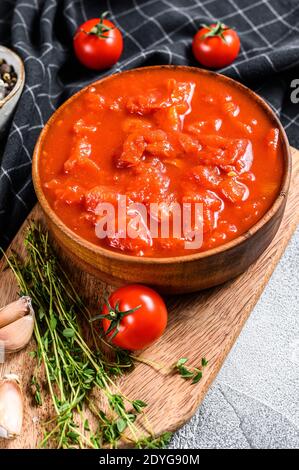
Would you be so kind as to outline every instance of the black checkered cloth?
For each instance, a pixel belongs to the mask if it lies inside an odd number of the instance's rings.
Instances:
[[[242,46],[240,54],[234,63],[220,71],[249,86],[266,99],[279,115],[288,134],[291,144],[299,147],[299,105],[292,104],[290,99],[292,81],[299,78],[299,0],[92,0],[0,0],[0,43],[13,47],[23,58],[26,70],[26,84],[17,108],[0,161],[0,245],[5,248],[36,201],[31,178],[31,161],[34,145],[44,124],[61,103],[82,87],[102,76],[121,70],[147,65],[164,64],[175,64],[196,65],[191,52],[192,37],[203,23],[210,23],[219,20],[235,28],[239,33]],[[110,13],[110,18],[122,31],[124,38],[124,52],[120,62],[109,71],[102,73],[90,71],[79,65],[72,52],[72,39],[78,25],[90,18],[97,17],[107,9]]]

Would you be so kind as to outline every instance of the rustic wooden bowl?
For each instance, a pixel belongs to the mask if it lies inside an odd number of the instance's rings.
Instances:
[[[60,246],[81,268],[103,280],[114,285],[120,285],[126,283],[141,283],[150,285],[162,292],[169,293],[182,293],[191,292],[211,287],[220,284],[237,276],[246,270],[263,252],[268,246],[276,234],[283,216],[289,187],[291,171],[291,156],[287,136],[280,122],[272,110],[261,98],[248,88],[233,80],[222,75],[197,68],[178,66],[161,66],[165,68],[181,67],[202,75],[212,74],[217,75],[219,81],[227,82],[240,89],[259,105],[269,117],[275,127],[280,129],[284,161],[284,171],[278,196],[266,214],[244,234],[231,241],[220,246],[200,253],[177,257],[161,258],[143,258],[114,252],[93,244],[78,236],[62,222],[54,212],[47,201],[42,189],[39,173],[39,162],[42,143],[48,130],[58,111],[51,117],[41,133],[35,148],[33,158],[33,182],[38,199],[45,214],[49,229]],[[64,107],[79,94],[76,94],[62,105]],[[111,80],[111,75],[101,80]],[[146,67],[150,70],[155,67]]]

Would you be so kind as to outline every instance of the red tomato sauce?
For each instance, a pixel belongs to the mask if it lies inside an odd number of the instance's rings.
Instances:
[[[99,202],[110,202],[116,207],[119,195],[126,195],[128,201],[142,203],[148,208],[151,203],[190,203],[199,202],[203,204],[203,243],[199,251],[210,249],[235,238],[243,233],[262,217],[275,200],[281,183],[283,168],[283,160],[279,130],[275,128],[263,110],[242,91],[211,76],[201,76],[188,71],[163,69],[145,70],[120,75],[87,89],[56,114],[43,142],[39,169],[43,188],[47,199],[57,215],[74,232],[90,242],[131,255],[157,257],[186,255],[194,251],[185,248],[185,237],[151,238],[150,234],[133,239],[114,236],[100,240],[95,233],[97,218],[95,211]]]

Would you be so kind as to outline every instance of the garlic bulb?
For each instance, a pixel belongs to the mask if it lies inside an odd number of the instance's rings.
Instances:
[[[23,302],[18,304],[19,301],[14,302],[5,307],[6,312],[5,315],[6,321],[9,319],[13,319],[13,321],[0,328],[0,348],[4,350],[5,353],[13,353],[18,351],[25,347],[31,339],[34,328],[34,324],[35,318],[33,309],[31,305],[31,299],[28,297],[23,297],[19,300]]]
[[[13,439],[20,435],[22,426],[23,416],[23,397],[18,376],[14,374],[7,374],[0,381],[0,438]]]

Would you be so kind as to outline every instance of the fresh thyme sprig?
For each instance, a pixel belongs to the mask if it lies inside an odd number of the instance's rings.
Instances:
[[[147,449],[160,449],[166,447],[169,443],[172,437],[172,433],[170,432],[166,432],[155,438],[151,437],[146,437],[142,439],[139,440],[136,445],[137,448],[142,449],[146,448]]]
[[[144,410],[147,404],[140,400],[131,400],[121,393],[111,376],[122,374],[124,368],[130,368],[133,364],[132,358],[124,352],[116,352],[116,359],[111,364],[100,350],[92,351],[83,336],[78,318],[83,316],[89,320],[90,314],[56,257],[50,246],[47,233],[33,223],[29,228],[25,240],[27,258],[24,263],[14,254],[7,260],[16,277],[22,295],[30,295],[37,315],[35,326],[35,336],[37,347],[36,355],[38,363],[31,381],[32,389],[37,406],[42,403],[42,371],[43,369],[56,416],[48,422],[40,446],[54,446],[59,448],[86,447],[100,448],[104,446],[117,447],[121,438],[128,439],[137,447],[148,445],[158,445],[154,436],[150,434],[140,439],[140,432],[134,423],[138,415],[145,417]],[[96,407],[90,393],[93,388],[100,390],[108,404],[108,411],[104,411]],[[89,431],[90,427],[84,416],[84,412],[87,407],[98,419],[98,427],[95,432]],[[124,436],[126,430],[130,431]]]
[[[208,361],[203,357],[201,361],[201,368],[192,368],[194,369],[187,368],[185,364],[187,363],[188,359],[186,358],[180,358],[173,366],[175,371],[180,374],[181,377],[186,380],[192,380],[192,384],[196,384],[197,383],[201,380],[203,373],[203,368],[207,367]]]

